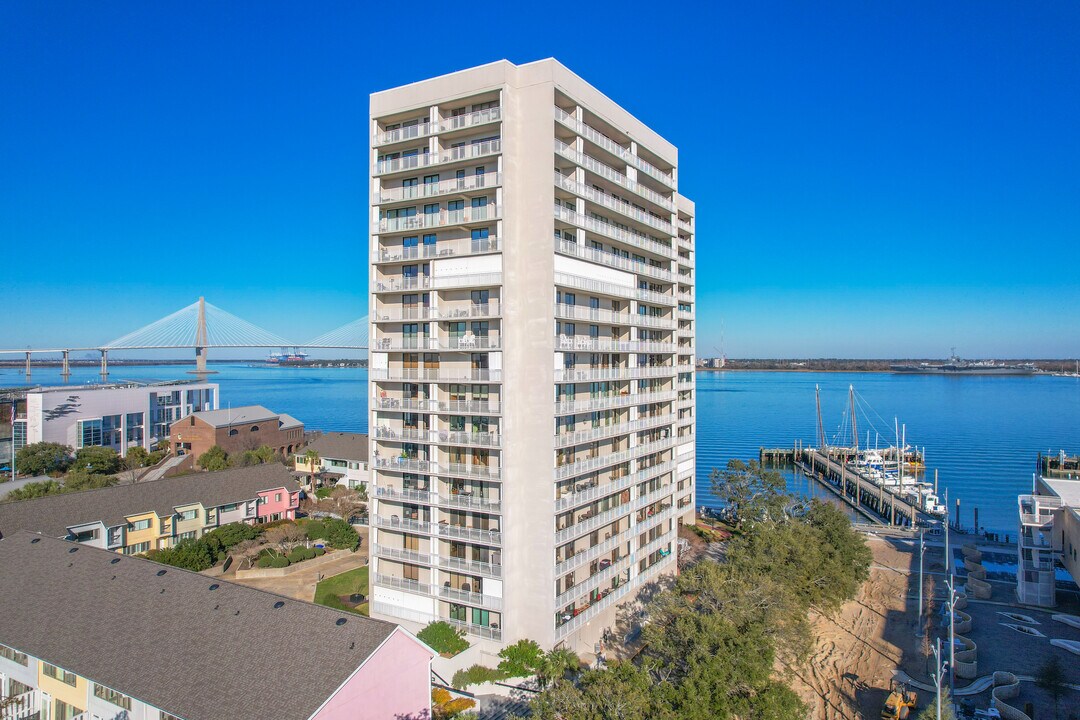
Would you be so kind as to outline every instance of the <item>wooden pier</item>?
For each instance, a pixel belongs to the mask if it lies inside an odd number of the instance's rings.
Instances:
[[[894,526],[913,527],[920,516],[933,518],[908,501],[869,479],[859,472],[847,467],[847,461],[853,459],[850,452],[840,448],[831,448],[828,456],[815,448],[805,448],[798,445],[792,448],[760,448],[759,455],[761,464],[782,465],[791,464],[818,481],[857,512],[876,523]]]

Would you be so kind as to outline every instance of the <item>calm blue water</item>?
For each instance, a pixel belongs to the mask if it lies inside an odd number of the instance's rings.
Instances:
[[[907,443],[925,448],[930,469],[938,468],[942,491],[948,487],[951,501],[961,498],[961,523],[973,526],[973,506],[979,508],[981,526],[993,531],[1015,533],[1016,495],[1030,490],[1037,452],[1080,451],[1080,382],[1073,378],[1035,377],[949,377],[863,373],[701,372],[698,377],[698,445],[697,452],[699,504],[710,505],[709,472],[732,458],[757,459],[758,447],[791,447],[798,438],[811,445],[816,441],[815,384],[821,385],[822,412],[827,433],[832,436],[845,419],[849,384],[853,385],[871,413],[873,424],[859,416],[860,442],[865,443],[868,428],[872,445],[878,432],[882,447],[892,441],[894,416],[907,425]],[[219,373],[211,378],[220,384],[222,405],[259,404],[294,415],[310,428],[367,432],[366,370],[353,368],[309,369],[236,365],[212,365]],[[109,381],[187,378],[185,366],[116,367]],[[0,368],[0,386],[25,385],[23,374],[16,368]],[[34,383],[60,384],[58,367],[34,371]],[[71,383],[98,381],[95,368],[75,368]],[[826,492],[799,478],[789,478],[794,490],[823,496]]]

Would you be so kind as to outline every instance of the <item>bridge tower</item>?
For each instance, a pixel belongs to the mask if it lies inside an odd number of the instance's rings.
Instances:
[[[207,365],[207,354],[208,338],[206,322],[205,305],[205,301],[204,297],[200,296],[198,303],[197,323],[195,347],[196,363],[196,374],[205,374],[208,372]]]

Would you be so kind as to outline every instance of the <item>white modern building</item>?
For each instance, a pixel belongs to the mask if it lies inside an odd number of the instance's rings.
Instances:
[[[42,442],[55,442],[77,449],[88,446],[108,446],[124,456],[130,447],[139,446],[149,449],[160,440],[168,437],[170,424],[194,412],[216,409],[218,405],[218,385],[194,380],[154,383],[131,383],[72,386],[37,387],[17,393],[15,422],[13,426],[13,444],[16,451],[27,444]]]
[[[1042,477],[1036,476],[1032,494],[1018,496],[1019,527],[1018,544],[1017,599],[1023,604],[1051,607],[1057,605],[1057,568],[1060,563],[1076,582],[1080,577],[1080,483],[1080,479],[1063,477]]]
[[[677,148],[566,68],[551,59],[518,66],[502,61],[371,95],[370,425],[372,481],[372,614],[416,628],[437,618],[454,623],[487,652],[524,638],[588,651],[614,621],[616,606],[634,598],[641,586],[676,569],[677,527],[694,519],[695,385],[694,204],[679,194]]]

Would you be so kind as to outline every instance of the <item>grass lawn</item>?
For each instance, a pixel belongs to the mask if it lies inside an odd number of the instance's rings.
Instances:
[[[367,596],[369,592],[368,581],[368,566],[364,566],[328,578],[318,583],[316,587],[314,602],[339,610],[354,612],[364,615],[368,615],[368,603],[365,603],[354,609],[343,604],[338,596],[359,592]]]

